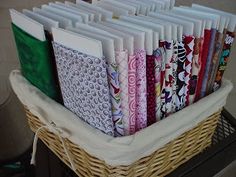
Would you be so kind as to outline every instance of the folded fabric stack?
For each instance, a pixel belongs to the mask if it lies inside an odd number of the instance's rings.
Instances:
[[[23,75],[34,85],[51,98],[59,102],[62,94],[63,105],[85,122],[111,136],[123,136],[130,135],[156,122],[161,120],[206,96],[219,88],[230,55],[230,51],[235,35],[236,16],[229,13],[195,4],[190,7],[174,7],[174,0],[105,0],[97,1],[92,4],[77,0],[76,4],[66,1],[65,3],[57,2],[44,5],[40,8],[33,8],[33,11],[25,10],[21,13],[11,9],[12,27],[16,42]]]

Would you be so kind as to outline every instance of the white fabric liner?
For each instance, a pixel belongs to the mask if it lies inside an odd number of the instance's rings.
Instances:
[[[171,115],[167,118],[148,127],[130,136],[114,138],[105,134],[89,125],[81,120],[74,114],[64,107],[51,99],[44,94],[38,89],[29,83],[21,74],[19,70],[13,70],[10,75],[10,81],[13,89],[22,103],[27,106],[30,111],[35,115],[44,123],[48,125],[52,122],[60,129],[63,130],[62,136],[69,139],[90,154],[104,161],[108,164],[113,166],[124,165],[128,165],[140,159],[141,158],[149,155],[183,133],[191,129],[209,116],[216,112],[224,106],[228,95],[233,87],[231,82],[227,80],[223,80],[221,88],[208,96],[176,113]]]

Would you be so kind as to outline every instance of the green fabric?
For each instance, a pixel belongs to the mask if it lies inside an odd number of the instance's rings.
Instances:
[[[33,37],[27,33],[22,30],[12,23],[12,27],[13,31],[18,52],[18,54],[21,66],[22,73],[26,79],[28,79],[32,84],[38,88],[48,96],[53,99],[60,102],[61,100],[60,91],[58,83],[57,76],[55,68],[55,62],[54,57],[52,51],[52,47],[49,41],[41,41]]]

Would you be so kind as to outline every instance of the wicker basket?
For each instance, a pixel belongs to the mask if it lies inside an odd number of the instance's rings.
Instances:
[[[211,144],[211,139],[217,125],[217,122],[220,117],[221,111],[221,110],[215,113],[201,122],[194,128],[184,133],[180,136],[174,140],[170,142],[150,155],[140,159],[130,165],[126,166],[113,166],[107,165],[104,161],[92,156],[85,151],[77,145],[73,143],[67,139],[63,139],[71,156],[73,160],[75,168],[76,168],[75,172],[78,176],[82,177],[95,176],[103,176],[101,177],[112,176],[116,177],[119,176],[135,177],[142,176],[165,176],[197,154],[203,151],[207,147]],[[38,134],[38,137],[66,164],[71,168],[68,157],[64,151],[64,149],[61,140],[58,136],[46,129],[42,129]],[[39,119],[28,110],[25,105],[25,109],[29,124],[32,130],[32,131],[36,132],[36,130],[44,125]]]

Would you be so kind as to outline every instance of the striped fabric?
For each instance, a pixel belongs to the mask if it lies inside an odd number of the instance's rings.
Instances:
[[[200,96],[201,98],[205,96],[206,96],[207,85],[208,79],[210,73],[210,69],[212,64],[213,55],[214,53],[214,49],[216,41],[215,40],[217,31],[216,29],[212,29],[211,31],[211,35],[209,47],[208,53],[207,60],[204,73],[202,85]]]
[[[207,94],[210,94],[212,91],[215,80],[216,74],[217,74],[217,70],[219,65],[220,55],[223,49],[224,40],[226,35],[227,29],[224,29],[223,33],[218,32],[216,36],[216,41],[217,41],[215,45],[215,49],[213,57],[212,64],[211,73],[208,79],[207,92]]]

